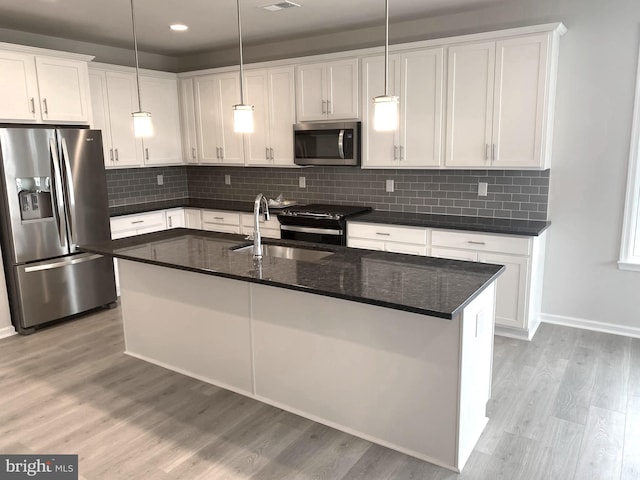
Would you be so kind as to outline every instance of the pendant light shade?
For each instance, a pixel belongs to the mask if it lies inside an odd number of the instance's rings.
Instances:
[[[241,17],[239,0],[236,0],[237,6],[238,32],[240,57],[240,85],[241,103],[233,106],[234,116],[234,131],[237,133],[252,133],[254,130],[254,120],[253,116],[254,106],[252,105],[245,104],[244,97],[244,81],[243,58],[242,33],[241,26]]]
[[[388,47],[389,17],[389,0],[385,0],[385,7],[386,11],[385,18],[385,57],[384,61],[385,75],[385,79],[384,83],[385,95],[374,97],[374,117],[373,126],[375,131],[393,131],[398,129],[399,119],[399,98],[396,96],[390,96],[388,89]]]
[[[151,117],[151,113],[142,111],[141,92],[140,86],[139,63],[136,30],[134,9],[133,0],[131,0],[131,11],[133,34],[136,69],[136,78],[138,101],[138,111],[132,113],[134,125],[134,133],[135,137],[149,137],[153,136],[154,132]]]

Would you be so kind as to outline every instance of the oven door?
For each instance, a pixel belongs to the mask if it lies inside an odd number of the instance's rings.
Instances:
[[[281,225],[281,239],[295,240],[323,244],[342,245],[346,245],[344,232],[342,229],[326,228],[319,228],[306,226],[290,225]]]

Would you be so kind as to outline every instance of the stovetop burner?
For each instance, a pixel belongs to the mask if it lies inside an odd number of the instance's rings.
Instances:
[[[323,204],[309,204],[292,207],[290,207],[281,213],[281,215],[292,217],[298,217],[324,219],[339,220],[354,214],[370,211],[371,207],[343,205]]]

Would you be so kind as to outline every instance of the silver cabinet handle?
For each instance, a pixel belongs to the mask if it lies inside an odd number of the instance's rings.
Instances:
[[[324,99],[322,102],[322,113],[325,114],[327,113],[326,106],[326,102]]]
[[[270,150],[270,159],[273,160],[274,160],[274,149],[272,148],[268,149]]]
[[[195,159],[196,159],[196,149],[192,147],[192,158]]]
[[[489,145],[487,144],[485,144],[485,161],[488,161],[489,159]]]
[[[398,160],[398,146],[395,146],[394,144],[394,160]]]
[[[130,223],[134,224],[137,224],[144,223],[144,220],[139,220],[137,221],[133,221]]]
[[[220,147],[220,158],[223,159],[224,159],[225,155],[224,157],[224,148],[222,147]]]
[[[224,217],[213,217],[214,220],[224,220]]]
[[[147,148],[145,148],[145,159],[148,160],[149,160],[149,149]]]
[[[48,115],[48,110],[47,99],[45,98],[43,99],[44,113]]]
[[[385,236],[389,236],[392,234],[385,232],[376,232],[376,235]]]
[[[491,153],[491,157],[492,161],[495,161],[496,157],[495,159],[495,144],[492,144]]]
[[[110,161],[113,162],[114,160],[114,153],[112,148],[109,150],[110,154]]]
[[[168,224],[169,228],[172,228],[172,217],[169,217],[168,220],[169,226]]]
[[[220,151],[219,147],[216,147],[216,158],[219,159],[220,159]]]
[[[35,113],[35,102],[34,97],[31,97],[30,101],[31,107],[31,111],[34,115]]]
[[[485,242],[473,241],[468,241],[469,244],[479,245],[483,245],[487,244]]]
[[[327,114],[331,114],[333,113],[332,108],[331,101],[329,100],[327,100]]]
[[[267,147],[265,147],[265,156],[266,160],[270,160],[270,149]]]
[[[400,147],[399,145],[399,160],[402,161],[404,160],[404,155],[403,148],[405,148],[401,145]]]
[[[119,157],[118,150],[116,147],[115,152],[115,161],[117,162],[119,161]]]

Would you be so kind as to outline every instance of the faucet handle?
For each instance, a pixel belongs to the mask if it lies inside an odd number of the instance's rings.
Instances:
[[[270,219],[270,214],[268,210],[264,212],[264,217],[265,221],[269,221]]]

